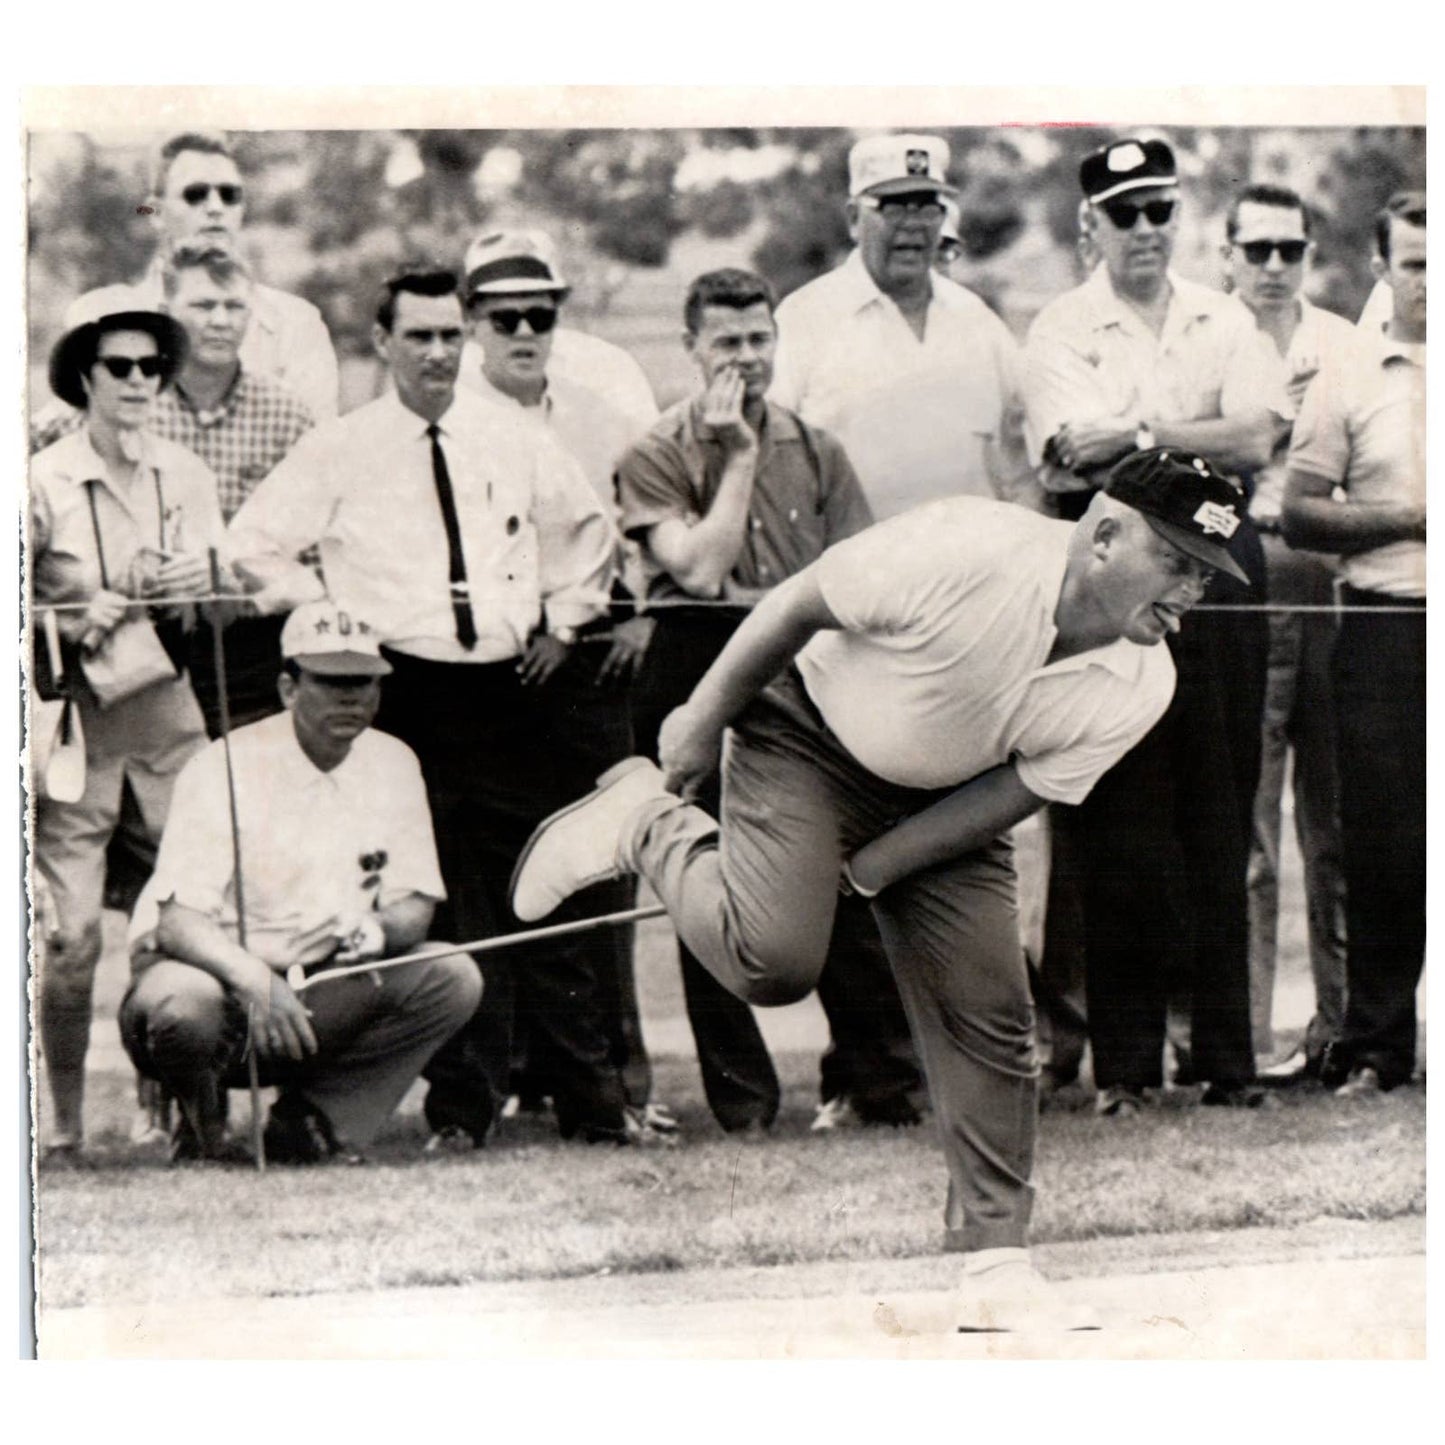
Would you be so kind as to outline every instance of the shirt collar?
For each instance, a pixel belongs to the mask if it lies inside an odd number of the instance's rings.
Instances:
[[[1206,318],[1216,313],[1219,302],[1226,299],[1223,295],[1185,279],[1171,269],[1165,274],[1170,290],[1169,313],[1166,317],[1164,331],[1170,330],[1170,320],[1177,314],[1187,321]],[[1099,327],[1121,325],[1138,327],[1143,324],[1137,312],[1115,291],[1106,265],[1101,262],[1084,286],[1089,289]]]
[[[178,379],[171,384],[178,404],[191,413],[203,428],[216,425],[235,410],[248,384],[244,365],[238,362],[237,368],[231,382],[215,406],[205,409],[197,407],[191,400]]]
[[[1401,361],[1417,367],[1423,370],[1425,366],[1425,352],[1426,342],[1414,343],[1397,340],[1390,337],[1387,323],[1382,328],[1375,343],[1378,363],[1383,367],[1393,362]]]
[[[873,304],[887,304],[896,308],[896,303],[882,291],[867,270],[859,248],[855,247],[838,271],[843,283],[843,296],[849,307],[855,313]],[[948,288],[939,284],[941,279],[936,274],[930,276],[930,306],[936,303],[946,305],[954,298],[944,294]]]
[[[118,490],[111,481],[107,464],[94,448],[87,427],[83,424],[66,438],[75,453],[72,480],[79,488],[91,481],[98,481],[128,510],[130,503],[127,495]],[[153,436],[149,429],[142,429],[137,436],[139,451],[138,469],[153,468]]]
[[[319,769],[302,749],[296,735],[292,713],[285,711],[266,721],[274,727],[276,734],[276,750],[271,759],[277,790],[284,788],[298,789],[318,785],[339,786],[355,765],[357,746],[365,732],[354,739],[346,756],[335,768],[328,770]]]
[[[381,405],[393,411],[397,430],[403,437],[411,437],[427,440],[429,428],[432,424],[407,407],[401,400],[394,384],[389,384],[379,399]],[[441,435],[448,436],[452,430],[449,421],[457,411],[462,392],[461,384],[459,380],[451,403],[436,423]]]

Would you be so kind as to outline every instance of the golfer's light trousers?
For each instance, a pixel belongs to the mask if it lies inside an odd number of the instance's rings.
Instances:
[[[698,808],[668,804],[644,812],[629,843],[634,861],[667,908],[682,942],[725,987],[753,1004],[794,1002],[813,988],[827,955],[843,857],[946,794],[898,787],[863,769],[822,722],[796,673],[789,670],[741,716],[730,735],[723,765],[721,826]],[[1010,842],[1004,840],[899,882],[874,899],[873,908],[924,1067],[952,1183],[963,1208],[964,1244],[970,1250],[1024,1244],[1031,1208],[1037,1077],[1032,1004],[1018,933],[1016,881]]]

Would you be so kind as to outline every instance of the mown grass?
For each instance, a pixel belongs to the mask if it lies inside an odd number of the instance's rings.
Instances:
[[[815,1059],[800,1052],[777,1058],[788,1087],[783,1117],[771,1140],[739,1143],[720,1135],[695,1096],[689,1059],[658,1060],[662,1093],[679,1100],[686,1142],[671,1151],[562,1145],[547,1119],[519,1118],[485,1152],[421,1162],[422,1125],[415,1113],[398,1117],[365,1169],[168,1170],[115,1142],[89,1169],[46,1173],[41,1180],[42,1297],[49,1306],[218,1295],[269,1296],[838,1261],[915,1258],[940,1251],[943,1171],[930,1127],[814,1136],[807,1132]],[[1034,1235],[1038,1243],[1304,1223],[1317,1219],[1382,1220],[1424,1213],[1424,1089],[1410,1087],[1380,1100],[1342,1104],[1319,1092],[1287,1094],[1278,1112],[1250,1113],[1189,1108],[1183,1090],[1158,1110],[1125,1122],[1096,1119],[1080,1092],[1042,1118]]]

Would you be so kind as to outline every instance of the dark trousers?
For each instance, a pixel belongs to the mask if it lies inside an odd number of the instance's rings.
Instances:
[[[1372,1066],[1388,1088],[1408,1080],[1414,1071],[1416,1047],[1416,992],[1424,963],[1426,874],[1426,715],[1425,670],[1426,628],[1424,604],[1345,586],[1341,595],[1345,607],[1333,658],[1347,919],[1346,1009],[1337,1060],[1342,1066]],[[1370,609],[1415,607],[1405,612]]]
[[[411,745],[421,761],[448,899],[438,910],[433,931],[462,941],[515,931],[522,926],[511,912],[508,894],[512,865],[536,823],[580,791],[574,769],[548,747],[558,728],[551,685],[522,687],[513,660],[491,664],[436,664],[387,650],[394,672],[384,680],[377,726]],[[597,970],[588,935],[486,954],[477,959],[485,985],[481,1004],[467,1025],[436,1054],[423,1074],[431,1084],[424,1110],[432,1128],[459,1125],[480,1140],[486,1136],[509,1089],[515,1019],[521,1014],[546,1051],[558,1120],[564,1134],[609,1135],[623,1131],[623,1090],[601,1021]],[[576,895],[553,921],[591,916],[592,904],[587,893]]]
[[[223,643],[226,668],[229,720],[233,729],[281,712],[278,679],[281,669],[280,635],[286,618],[280,615],[236,618],[223,629]],[[220,736],[219,682],[215,665],[214,635],[211,623],[202,617],[190,635],[188,664],[192,687],[202,711],[208,736],[214,739]]]
[[[832,1037],[820,1067],[820,1097],[825,1100],[846,1094],[863,1118],[890,1122],[908,1113],[910,1096],[921,1097],[926,1087],[899,993],[872,913],[863,900],[845,899],[840,905],[826,964],[816,986]],[[679,951],[686,999],[705,1089],[712,1112],[725,1129],[739,1129],[756,1120],[768,1125],[778,1112],[779,1084],[751,1010],[723,988],[680,942]],[[657,733],[667,713],[685,701],[743,619],[744,613],[674,608],[661,612],[634,699],[634,741],[639,750],[655,757]],[[697,800],[702,809],[716,817],[720,810],[720,780],[715,778]]]
[[[1170,643],[1179,677],[1174,698],[1163,719],[1098,784],[1080,807],[1054,809],[1056,824],[1071,832],[1070,845],[1082,877],[1088,1019],[1097,1087],[1161,1085],[1167,1006],[1171,995],[1185,1004],[1190,1020],[1193,1076],[1227,1087],[1253,1079],[1246,877],[1261,750],[1261,725],[1268,653],[1268,624],[1261,613],[1200,612],[1190,616]],[[1257,537],[1241,528],[1236,547],[1252,577],[1264,575]],[[1247,591],[1215,581],[1208,602],[1262,601],[1263,586]]]

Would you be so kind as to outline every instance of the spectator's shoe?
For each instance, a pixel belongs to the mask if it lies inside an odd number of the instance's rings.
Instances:
[[[1134,1118],[1146,1107],[1148,1102],[1142,1090],[1130,1086],[1114,1085],[1097,1091],[1095,1102],[1095,1112],[1098,1116],[1119,1119]]]
[[[510,894],[514,912],[522,922],[535,922],[549,915],[568,897],[587,886],[620,876],[629,869],[621,853],[624,831],[642,805],[656,798],[675,798],[664,789],[662,772],[645,757],[626,758],[603,774],[593,792],[551,815],[537,827],[523,850],[512,875]]]
[[[1280,1108],[1280,1101],[1265,1089],[1253,1084],[1221,1085],[1209,1082],[1204,1088],[1200,1100],[1202,1106],[1244,1109],[1271,1110]]]
[[[965,1268],[960,1285],[956,1327],[959,1333],[1050,1333],[1101,1329],[1101,1323],[1092,1308],[1066,1299],[1061,1291],[1035,1270],[1025,1251],[1019,1249],[1017,1256],[975,1273]]]
[[[360,1155],[342,1145],[326,1115],[300,1095],[282,1092],[272,1106],[265,1128],[263,1139],[267,1160],[279,1164],[308,1165],[336,1161],[350,1163],[363,1163]]]
[[[905,1093],[875,1097],[853,1096],[852,1105],[859,1122],[866,1126],[913,1127],[923,1122],[923,1112]]]
[[[250,1166],[255,1162],[249,1150],[239,1142],[228,1137],[224,1132],[213,1134],[203,1142],[182,1114],[177,1120],[169,1140],[169,1160],[172,1165],[207,1164]]]
[[[1319,1077],[1323,1087],[1333,1092],[1337,1090],[1349,1080],[1356,1068],[1348,1050],[1338,1040],[1326,1045],[1322,1058]]]
[[[839,1095],[819,1103],[810,1127],[810,1132],[833,1132],[861,1127],[863,1122],[856,1111],[852,1099],[846,1095]]]
[[[1311,1054],[1301,1045],[1286,1057],[1259,1070],[1258,1075],[1261,1082],[1272,1086],[1283,1087],[1319,1080],[1322,1063],[1322,1054]]]
[[[653,1105],[642,1108],[627,1106],[624,1110],[624,1123],[627,1144],[639,1147],[676,1147],[681,1140],[678,1123],[664,1110],[660,1110],[661,1122],[654,1122]]]
[[[1348,1099],[1376,1097],[1388,1091],[1376,1070],[1368,1066],[1362,1066],[1354,1069],[1344,1083],[1334,1090],[1334,1097],[1341,1099]]]
[[[87,1161],[81,1140],[67,1137],[54,1139],[43,1148],[40,1155],[40,1165],[47,1170],[72,1170],[84,1167]]]
[[[680,1132],[680,1124],[667,1105],[655,1102],[649,1102],[639,1110],[629,1105],[629,1112],[640,1113],[642,1123],[662,1134],[676,1134]]]
[[[435,1157],[442,1157],[469,1153],[483,1146],[462,1125],[445,1125],[431,1134],[423,1147],[423,1155]]]

